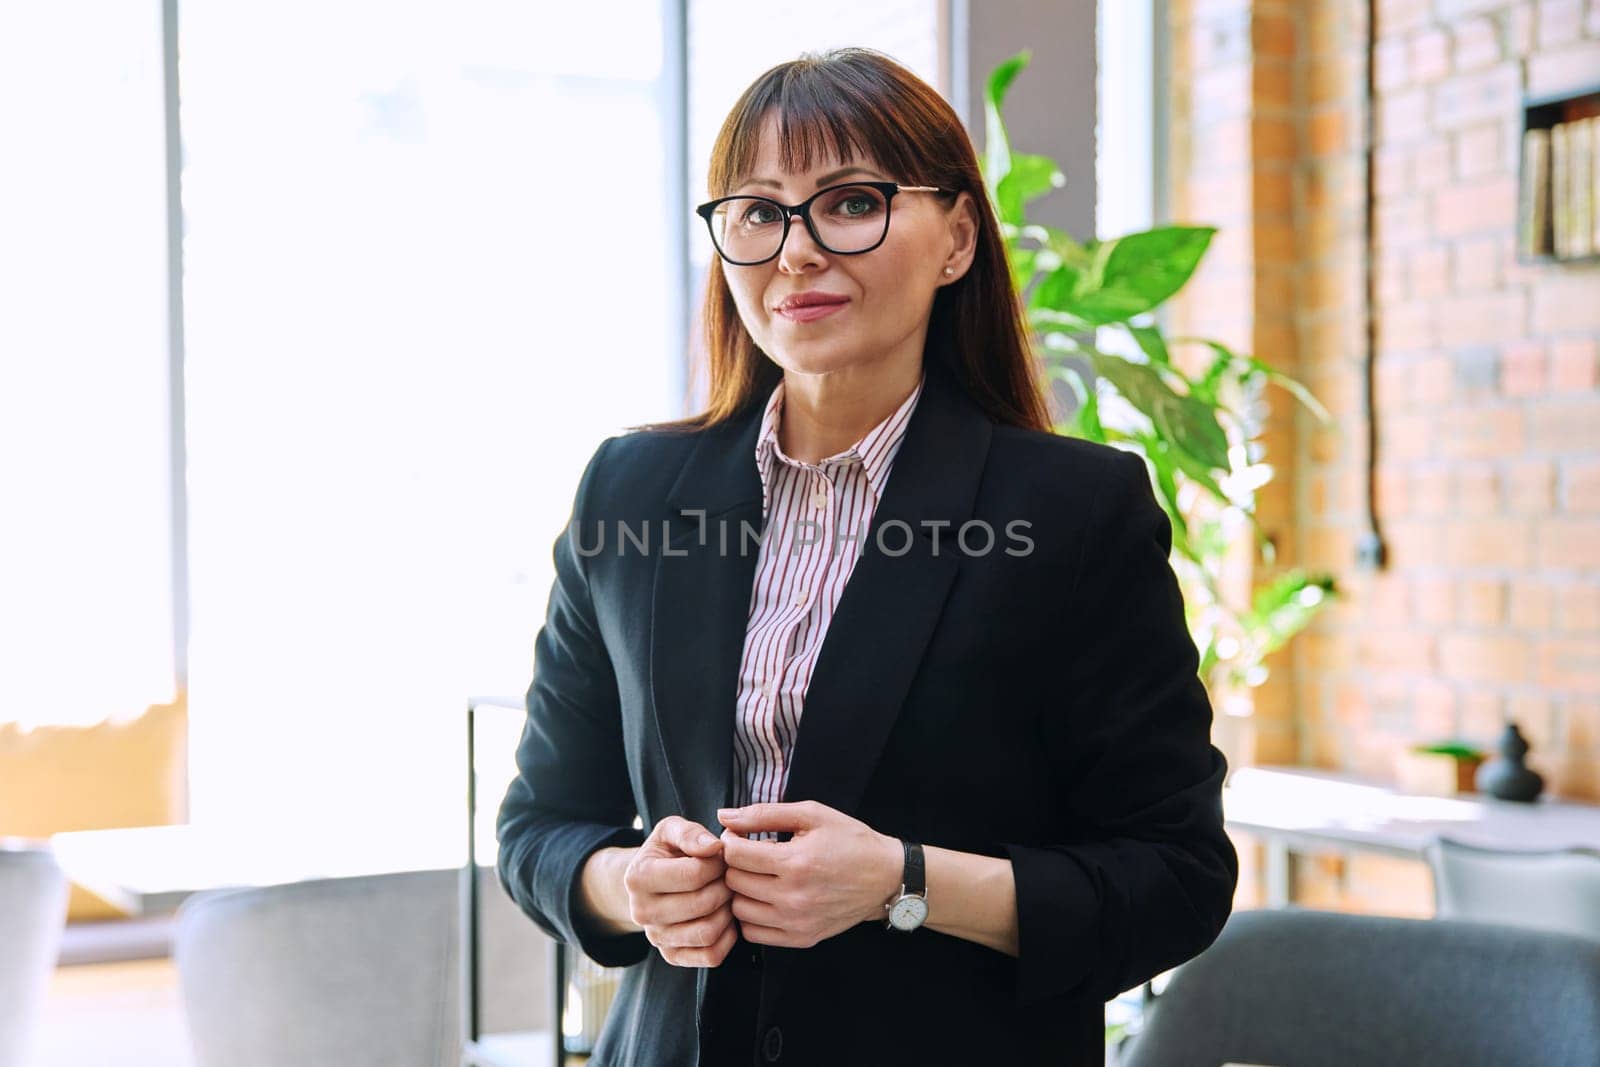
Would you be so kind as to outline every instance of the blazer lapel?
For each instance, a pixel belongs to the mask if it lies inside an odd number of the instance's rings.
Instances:
[[[738,677],[759,546],[762,488],[754,456],[755,441],[768,392],[741,415],[703,432],[669,494],[664,546],[651,546],[657,557],[652,597],[649,675],[655,719],[679,813],[716,833],[715,810],[732,802],[732,745]],[[741,551],[741,532],[750,531]]]

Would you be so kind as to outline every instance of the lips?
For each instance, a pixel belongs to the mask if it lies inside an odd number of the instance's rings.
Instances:
[[[848,298],[839,294],[823,292],[806,292],[789,295],[779,302],[775,309],[781,312],[789,311],[800,308],[840,304],[847,302]]]
[[[837,294],[820,292],[793,293],[774,307],[776,315],[792,323],[809,323],[832,315],[848,304],[849,298]]]
[[[838,301],[838,302],[815,304],[780,308],[777,313],[779,318],[795,324],[811,323],[829,316],[841,313],[848,305],[848,301]]]

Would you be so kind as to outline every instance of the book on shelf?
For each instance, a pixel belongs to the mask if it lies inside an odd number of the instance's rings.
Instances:
[[[1589,239],[1591,253],[1600,253],[1600,114],[1587,118],[1585,122],[1589,130],[1590,154],[1590,168],[1587,198],[1590,228]]]
[[[1519,206],[1519,240],[1522,253],[1530,258],[1553,254],[1551,239],[1551,131],[1543,128],[1532,128],[1524,131],[1522,149],[1522,181]]]
[[[1570,171],[1568,179],[1570,230],[1567,248],[1569,257],[1576,258],[1593,254],[1592,226],[1593,205],[1591,200],[1593,165],[1593,122],[1589,119],[1577,119],[1567,123]]]
[[[1568,190],[1571,171],[1568,129],[1565,124],[1556,124],[1550,128],[1551,161],[1550,188],[1552,231],[1552,252],[1556,258],[1566,258],[1569,254],[1570,224],[1570,198]]]

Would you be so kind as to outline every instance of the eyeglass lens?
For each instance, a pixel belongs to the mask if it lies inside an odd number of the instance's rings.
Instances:
[[[880,190],[864,185],[847,185],[825,192],[811,203],[810,214],[818,241],[828,251],[844,254],[865,251],[878,243],[886,233],[888,218],[888,202]],[[711,232],[722,254],[732,260],[742,262],[762,261],[776,255],[784,235],[783,213],[768,199],[741,197],[725,201],[711,214]]]

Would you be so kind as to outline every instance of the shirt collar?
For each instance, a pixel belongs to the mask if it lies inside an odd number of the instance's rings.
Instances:
[[[886,479],[926,380],[925,370],[914,389],[897,408],[850,447],[813,465],[799,462],[784,454],[777,442],[786,384],[780,379],[766,405],[758,433],[755,456],[763,487],[763,506],[764,514],[770,501],[773,466],[775,459],[795,467],[829,472],[859,462],[864,468],[875,505],[881,499]]]

